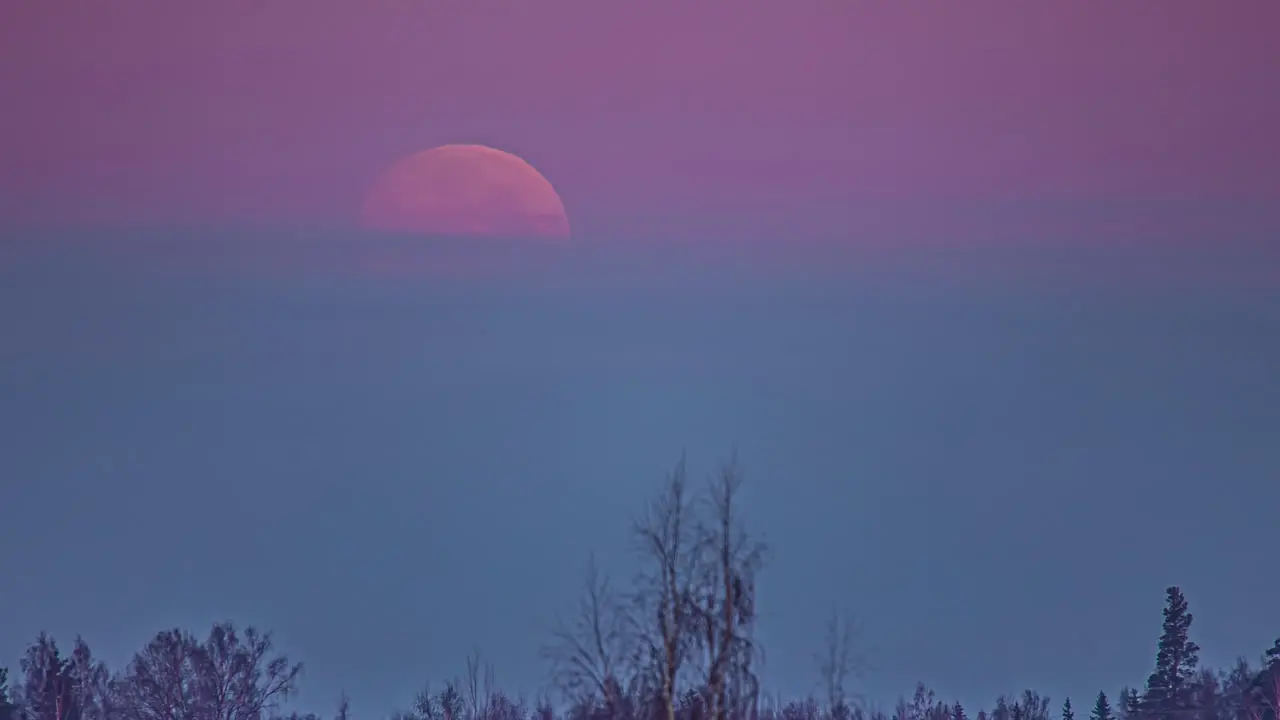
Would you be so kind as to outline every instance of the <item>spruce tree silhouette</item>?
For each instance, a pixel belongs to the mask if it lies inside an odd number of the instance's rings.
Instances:
[[[1100,691],[1097,696],[1094,707],[1090,716],[1090,720],[1115,720],[1113,714],[1110,704],[1105,692]]]
[[[1192,698],[1193,690],[1192,681],[1197,672],[1199,659],[1199,646],[1188,638],[1193,616],[1189,611],[1187,601],[1179,587],[1171,586],[1166,591],[1167,598],[1162,632],[1158,647],[1155,668],[1147,680],[1142,709],[1145,715],[1155,720],[1187,720],[1182,716],[1193,708]]]

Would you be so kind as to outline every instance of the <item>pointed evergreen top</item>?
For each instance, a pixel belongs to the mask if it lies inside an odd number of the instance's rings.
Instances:
[[[1183,711],[1191,706],[1194,681],[1198,668],[1199,646],[1188,638],[1193,619],[1185,597],[1178,586],[1171,586],[1166,591],[1167,599],[1155,666],[1147,681],[1143,704],[1157,720],[1173,720]]]
[[[1090,716],[1091,720],[1114,720],[1114,718],[1109,701],[1104,691],[1100,691],[1097,696],[1094,707]]]

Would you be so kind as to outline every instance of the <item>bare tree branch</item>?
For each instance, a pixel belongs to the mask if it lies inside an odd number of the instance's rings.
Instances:
[[[849,710],[849,700],[847,684],[851,678],[860,678],[865,668],[865,664],[861,656],[855,654],[855,631],[853,623],[846,617],[833,610],[827,624],[824,651],[815,655],[819,670],[822,685],[828,704],[828,712],[834,715]],[[861,694],[855,694],[853,699],[856,706],[861,706],[863,699]]]
[[[274,655],[270,633],[260,633],[252,627],[246,628],[241,636],[229,622],[214,626],[204,643],[179,630],[161,632],[134,658],[121,682],[121,692],[127,707],[127,720],[266,720],[274,715],[282,702],[294,695],[302,665],[290,663],[286,656]]]
[[[692,531],[691,511],[686,482],[686,461],[683,455],[668,474],[662,490],[632,525],[632,536],[642,563],[636,599],[638,617],[643,620],[642,633],[646,660],[653,674],[657,675],[666,720],[675,720],[677,703],[679,699],[678,680],[685,661],[696,639],[691,624],[691,606],[698,559]]]
[[[1273,718],[1280,718],[1280,669],[1268,669],[1263,671],[1266,675],[1259,687],[1246,698],[1247,712],[1252,720],[1265,720],[1268,715]]]
[[[611,589],[608,578],[601,574],[592,555],[588,560],[579,607],[570,622],[557,622],[553,643],[543,648],[543,657],[551,662],[554,682],[567,697],[580,703],[600,701],[612,712],[619,707],[621,700],[621,676],[633,654],[631,650],[632,641],[626,609]]]
[[[464,687],[467,694],[468,720],[477,720],[481,715],[481,707],[482,699],[479,680],[480,662],[478,651],[474,651],[466,660],[466,678]]]
[[[709,704],[709,715],[714,720],[725,720],[729,715],[742,716],[758,709],[759,683],[752,666],[758,651],[753,639],[755,609],[755,579],[765,560],[766,545],[746,532],[738,517],[737,502],[744,477],[735,452],[719,468],[710,483],[707,498],[710,508],[709,517],[698,524],[697,543],[699,563],[694,607],[704,661],[703,673]]]

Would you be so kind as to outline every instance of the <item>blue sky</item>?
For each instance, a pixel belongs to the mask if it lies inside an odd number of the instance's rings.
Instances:
[[[558,610],[569,609],[590,550],[622,581],[630,572],[625,526],[684,448],[699,476],[736,445],[748,474],[747,519],[773,546],[761,591],[768,685],[791,694],[812,689],[825,616],[837,606],[857,617],[871,666],[864,691],[884,703],[922,679],[973,708],[1026,686],[1077,699],[1144,679],[1153,660],[1165,585],[1184,585],[1207,663],[1260,653],[1275,637],[1280,575],[1268,571],[1280,472],[1280,305],[1274,289],[1137,282],[1121,267],[1115,283],[1087,282],[1061,268],[1089,267],[1088,256],[1057,251],[974,261],[905,259],[859,269],[770,271],[690,264],[664,269],[616,257],[585,284],[508,280],[469,286],[151,274],[62,261],[7,266],[0,287],[7,337],[0,359],[0,471],[5,479],[0,657],[14,667],[25,643],[46,629],[68,644],[77,631],[117,667],[155,631],[178,624],[198,631],[223,618],[275,629],[281,647],[308,665],[299,707],[327,712],[343,688],[362,717],[407,705],[421,684],[459,674],[473,649],[494,662],[503,685],[532,691],[546,676],[537,655]]]

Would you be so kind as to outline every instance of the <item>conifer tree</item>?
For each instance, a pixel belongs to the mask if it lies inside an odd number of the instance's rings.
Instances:
[[[1104,691],[1100,691],[1096,699],[1094,708],[1090,716],[1091,720],[1115,720],[1109,701]]]
[[[1061,713],[1061,720],[1075,720],[1074,713],[1069,696],[1064,700],[1064,702]]]
[[[12,703],[8,686],[8,669],[0,666],[0,720],[12,720],[16,715],[16,708]]]
[[[960,702],[956,702],[951,710],[951,720],[969,720],[962,705]]]
[[[1198,668],[1198,645],[1189,639],[1189,631],[1194,616],[1189,612],[1187,602],[1179,587],[1172,586],[1166,589],[1167,596],[1162,633],[1158,646],[1155,668],[1147,680],[1142,709],[1155,720],[1185,720],[1182,716],[1190,706],[1192,683]]]
[[[1139,720],[1142,716],[1142,705],[1140,697],[1136,689],[1125,686],[1120,690],[1120,716],[1122,720]]]

